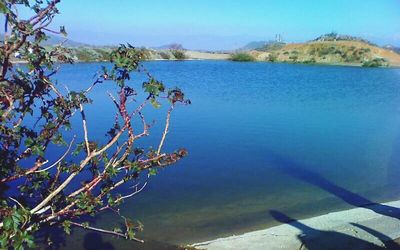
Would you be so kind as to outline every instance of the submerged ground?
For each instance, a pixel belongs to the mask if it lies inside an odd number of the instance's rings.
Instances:
[[[298,219],[310,217],[374,202],[381,202],[399,199],[400,158],[398,153],[400,149],[400,69],[390,69],[260,63],[237,63],[225,61],[187,61],[183,62],[149,62],[145,65],[155,76],[169,85],[179,85],[193,102],[191,106],[177,109],[172,118],[170,138],[166,146],[171,150],[184,145],[189,151],[189,157],[177,165],[160,172],[150,183],[147,190],[124,205],[121,213],[139,220],[145,224],[144,238],[162,245],[192,243],[264,228],[280,224],[269,212],[274,210]],[[87,113],[91,134],[101,139],[113,121],[112,104],[107,102],[106,90],[110,87],[104,84],[93,93],[94,105]],[[101,65],[94,63],[63,66],[59,80],[71,89],[85,88]],[[90,242],[113,244],[115,248],[132,247],[135,243],[115,241],[107,237],[99,238],[76,230],[71,240],[66,239],[64,247],[85,248],[89,250]],[[148,115],[159,121],[152,131],[152,137],[143,141],[147,146],[159,138],[164,112],[147,110]],[[110,214],[103,214],[94,222],[100,226],[109,226],[116,221]],[[140,81],[133,81],[132,86],[140,87]]]

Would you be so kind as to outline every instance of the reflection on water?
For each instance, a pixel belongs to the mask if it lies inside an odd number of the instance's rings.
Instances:
[[[292,65],[286,64],[219,62],[208,61],[187,62],[150,62],[145,64],[153,74],[169,85],[179,85],[192,100],[192,106],[177,109],[172,118],[171,131],[166,147],[171,150],[184,145],[189,150],[189,156],[177,165],[164,170],[150,182],[147,190],[125,204],[121,213],[138,219],[146,225],[142,236],[159,242],[182,243],[204,240],[266,227],[277,224],[268,211],[274,209],[299,219],[370,202],[380,202],[399,198],[400,188],[399,184],[400,116],[400,69],[369,69],[349,67]],[[107,86],[102,85],[93,93],[94,105],[87,112],[92,135],[102,138],[113,117],[112,105],[105,102]],[[83,87],[100,64],[79,64],[74,66],[64,66],[59,82],[68,84],[71,89]],[[143,141],[147,146],[157,139],[162,125],[161,121],[151,130],[154,136]],[[110,225],[115,218],[104,213],[97,220],[98,225]],[[147,114],[159,121],[163,120],[163,112],[147,110]],[[140,86],[140,82],[133,82],[134,86]]]

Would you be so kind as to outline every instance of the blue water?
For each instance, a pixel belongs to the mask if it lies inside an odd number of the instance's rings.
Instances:
[[[145,231],[139,236],[156,241],[172,243],[189,243],[263,228],[278,224],[269,215],[269,210],[278,210],[298,219],[349,208],[371,202],[382,202],[400,198],[400,69],[371,69],[352,67],[259,63],[238,63],[223,61],[187,61],[183,62],[148,62],[144,64],[152,74],[170,86],[180,86],[192,101],[192,105],[177,108],[173,114],[170,133],[166,145],[166,151],[185,146],[189,152],[189,156],[177,164],[162,171],[152,179],[147,189],[123,205],[121,212],[144,223]],[[96,89],[92,95],[94,103],[87,111],[90,135],[104,141],[104,134],[112,123],[115,111],[106,94],[107,89],[115,90],[106,83]],[[70,89],[82,89],[89,84],[94,73],[100,68],[100,64],[78,64],[71,66],[63,66],[59,79],[60,83],[68,85]],[[152,145],[159,139],[165,116],[165,109],[155,111],[146,108],[145,114],[157,121],[151,132],[152,136],[142,141],[143,145]],[[110,226],[114,219],[109,213],[97,217],[97,225]],[[142,83],[138,80],[132,80],[132,86],[138,88]]]

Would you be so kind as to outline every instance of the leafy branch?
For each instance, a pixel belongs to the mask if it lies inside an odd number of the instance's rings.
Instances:
[[[180,89],[176,88],[168,89],[162,82],[155,79],[141,64],[142,52],[129,44],[120,46],[110,54],[110,66],[99,69],[94,80],[85,91],[62,91],[54,79],[62,63],[73,63],[68,50],[60,45],[49,50],[42,47],[41,43],[48,38],[45,32],[67,35],[63,25],[58,31],[48,28],[52,21],[59,12],[56,6],[61,0],[54,0],[50,2],[21,0],[0,0],[0,10],[6,18],[6,30],[3,43],[0,47],[0,146],[0,197],[0,248],[13,247],[17,249],[35,246],[35,234],[47,227],[61,227],[68,234],[73,226],[143,242],[134,235],[143,228],[140,223],[134,223],[120,214],[118,207],[121,203],[143,191],[152,175],[159,169],[175,163],[188,154],[184,148],[171,152],[161,152],[169,131],[172,113],[176,106],[190,104]],[[108,94],[117,111],[108,133],[106,142],[90,137],[90,122],[87,118],[85,107],[95,101],[89,97],[95,87],[106,82],[113,83],[117,88],[117,92]],[[149,135],[151,126],[146,120],[143,110],[148,105],[158,108],[166,102],[169,106],[164,127],[157,150],[140,148],[137,144],[140,139]],[[106,210],[114,211],[116,215],[124,219],[125,228],[103,229],[94,227],[82,221],[84,215],[95,215]],[[139,86],[130,86],[131,80],[138,73],[142,74],[148,79]],[[27,8],[33,11],[33,16],[26,18],[19,16],[17,9]],[[51,150],[55,147],[62,149],[62,154],[56,159],[51,160]],[[78,112],[81,118],[80,128],[71,120]],[[14,61],[16,56],[27,63],[25,67],[19,67]],[[126,187],[132,187],[133,191],[122,194]],[[135,128],[136,120],[141,124],[141,128]],[[18,194],[14,198],[9,194]],[[137,100],[143,100],[138,105]]]

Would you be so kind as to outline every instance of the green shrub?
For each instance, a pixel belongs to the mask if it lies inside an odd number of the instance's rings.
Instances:
[[[98,57],[93,53],[86,48],[77,48],[75,54],[79,62],[80,61],[85,62],[94,61],[98,60]]]
[[[255,61],[255,59],[252,55],[245,53],[236,53],[231,56],[231,59],[232,61],[247,62]]]
[[[162,51],[158,53],[160,54],[158,55],[160,55],[162,59],[168,60],[172,58],[171,57],[169,53]]]
[[[331,54],[334,54],[336,50],[336,48],[331,46],[332,47],[323,47],[318,51],[318,55],[321,56],[319,57]]]
[[[288,58],[290,59],[294,62],[297,62],[298,58],[298,56],[296,55],[292,55]]]
[[[311,58],[311,59],[303,61],[304,64],[315,64],[316,62],[315,58]]]
[[[340,49],[336,49],[334,53],[335,54],[342,56],[344,52]]]
[[[109,61],[110,59],[110,55],[111,55],[110,51],[108,51],[104,49],[100,49],[97,48],[93,50],[98,54],[99,54],[99,60],[104,61]]]
[[[387,60],[383,58],[374,58],[373,60],[367,61],[362,64],[363,67],[385,67],[389,66],[389,64]]]
[[[138,51],[138,53],[140,53],[142,61],[143,60],[149,60],[152,58],[152,54],[151,51],[145,48],[141,48],[137,49]]]
[[[278,50],[284,47],[285,45],[285,43],[282,43],[275,42],[267,44],[261,48],[257,49],[257,50],[262,51],[271,51]]]
[[[278,58],[277,54],[273,53],[270,53],[267,58],[267,61],[272,62],[278,61],[277,60],[277,56]]]
[[[361,50],[364,52],[371,52],[371,49],[369,48],[362,48]]]
[[[183,60],[187,59],[187,57],[184,51],[182,50],[171,50],[172,55],[176,58],[175,59],[179,60]]]

